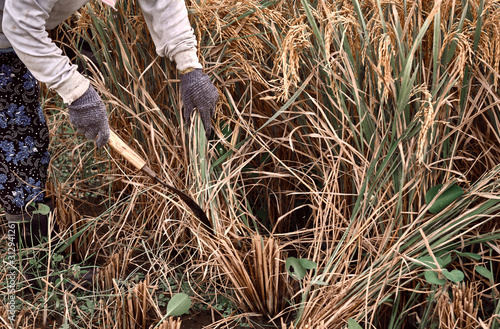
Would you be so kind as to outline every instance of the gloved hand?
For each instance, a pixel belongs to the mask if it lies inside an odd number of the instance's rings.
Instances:
[[[181,74],[181,95],[184,106],[184,118],[188,126],[190,125],[191,117],[195,107],[200,111],[201,117],[207,137],[211,134],[212,129],[211,122],[211,118],[215,111],[215,107],[219,95],[216,87],[212,83],[207,75],[203,73],[201,69],[195,69],[187,73]]]
[[[110,134],[107,112],[104,104],[101,98],[93,87],[91,85],[83,95],[68,106],[70,122],[76,127],[78,132],[85,135],[89,139],[96,139],[95,142],[98,147],[104,146],[108,143]]]

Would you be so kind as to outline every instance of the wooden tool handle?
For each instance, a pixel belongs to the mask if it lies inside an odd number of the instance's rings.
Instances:
[[[117,152],[133,165],[135,167],[139,170],[143,170],[146,165],[146,161],[144,160],[129,146],[112,130],[110,132],[109,145]]]
[[[121,155],[135,167],[143,172],[179,196],[184,201],[207,228],[211,228],[211,224],[203,210],[193,199],[183,192],[159,179],[156,174],[136,152],[129,146],[112,130],[110,132],[110,138],[108,143],[112,149],[113,149]],[[210,229],[207,231],[211,234],[213,234]]]

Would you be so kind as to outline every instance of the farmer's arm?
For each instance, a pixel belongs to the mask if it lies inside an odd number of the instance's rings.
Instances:
[[[139,0],[140,5],[146,22],[153,40],[155,44],[158,55],[162,57],[166,57],[175,62],[179,71],[182,71],[189,68],[202,68],[197,57],[196,47],[197,43],[192,28],[188,19],[188,14],[184,0]]]
[[[95,139],[96,146],[104,146],[109,141],[109,127],[106,108],[99,95],[90,84],[89,80],[80,74],[77,69],[55,44],[50,39],[46,30],[49,14],[52,10],[56,0],[6,0],[3,14],[2,30],[21,60],[31,72],[36,79],[44,83],[59,94],[68,105],[69,118],[80,134],[84,134],[88,139]],[[66,7],[68,18],[72,13],[82,2],[73,2],[74,8]]]
[[[89,81],[78,72],[76,66],[72,64],[68,58],[62,54],[61,49],[55,45],[49,37],[46,30],[47,20],[54,4],[54,0],[39,1],[27,0],[6,0],[4,9],[2,25],[3,32],[20,58],[37,80],[46,83],[48,87],[56,91],[63,98],[64,102],[70,104],[84,94],[89,87]]]
[[[207,137],[212,133],[211,118],[214,114],[218,96],[218,92],[208,76],[202,72],[202,67],[197,57],[196,44],[196,39],[188,18],[188,14],[184,0],[139,0],[142,11],[154,42],[159,56],[168,57],[171,61],[175,61],[177,69],[181,72],[181,95],[184,105],[184,117],[188,126],[190,125],[190,119],[195,107],[199,110]]]

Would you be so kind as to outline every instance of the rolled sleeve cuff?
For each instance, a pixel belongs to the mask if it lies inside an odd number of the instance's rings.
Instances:
[[[173,56],[175,63],[176,61],[176,66],[179,71],[182,71],[189,68],[202,68],[202,66],[199,62],[197,55],[196,50],[187,50],[178,53]]]
[[[91,82],[77,71],[74,71],[70,78],[66,80],[63,84],[53,89],[63,98],[64,103],[69,105],[76,100],[86,92]]]

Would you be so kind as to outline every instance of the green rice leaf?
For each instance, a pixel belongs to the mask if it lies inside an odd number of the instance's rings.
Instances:
[[[463,252],[461,252],[455,251],[456,254],[461,257],[464,257],[476,260],[481,260],[482,258],[482,256],[475,253]]]
[[[321,280],[315,280],[310,284],[314,285],[327,286],[328,286],[328,283],[325,282]]]
[[[444,191],[440,194],[434,202],[429,209],[429,212],[434,213],[438,213],[443,210],[456,200],[463,195],[463,191],[458,185],[454,184],[450,186]],[[431,204],[440,191],[443,186],[442,184],[438,184],[430,189],[425,196],[425,200],[427,204]]]

